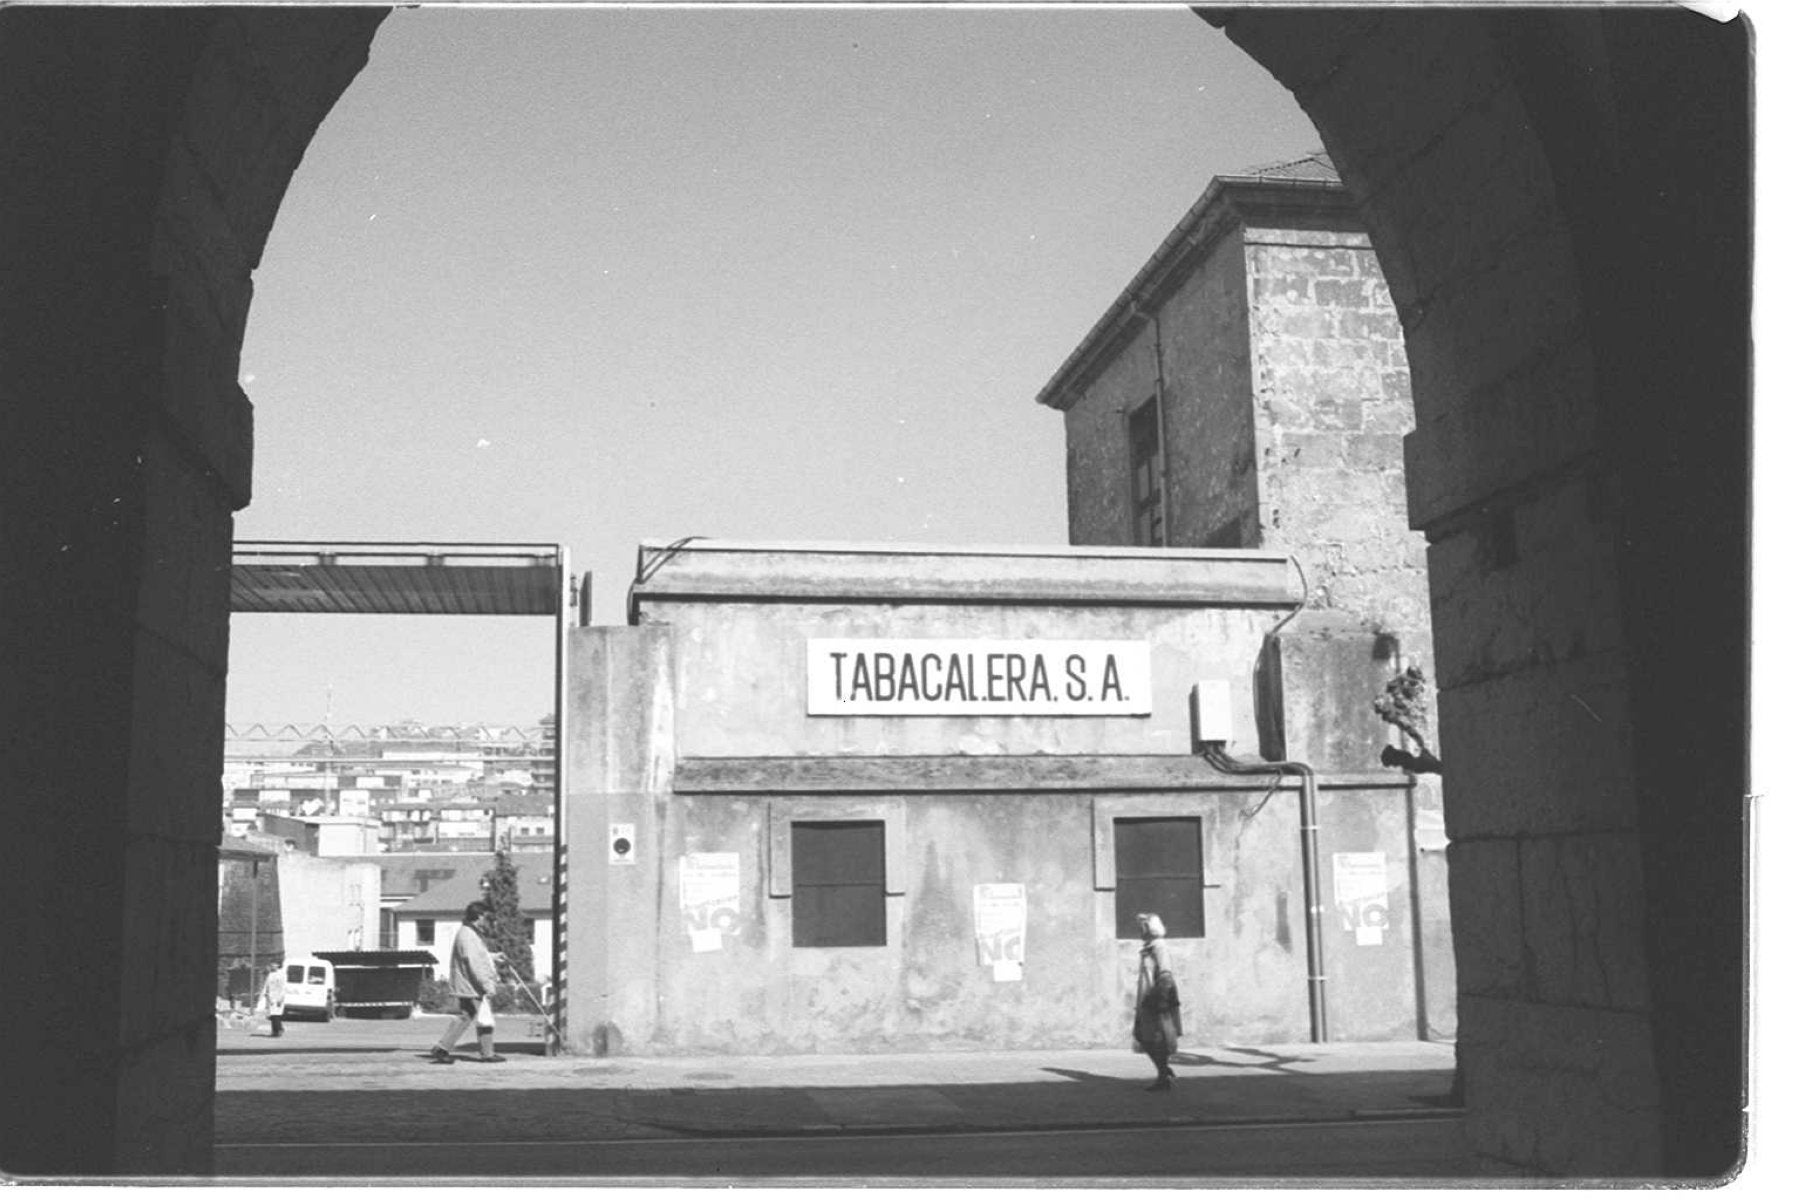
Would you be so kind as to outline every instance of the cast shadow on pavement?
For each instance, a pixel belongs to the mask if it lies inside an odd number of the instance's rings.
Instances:
[[[215,1098],[217,1169],[229,1176],[615,1177],[636,1175],[839,1176],[1171,1176],[1175,1161],[1193,1162],[1179,1135],[1156,1151],[1188,1158],[1136,1157],[1119,1138],[1171,1134],[1207,1126],[1346,1120],[1361,1110],[1409,1110],[1434,1119],[1366,1165],[1371,1177],[1453,1178],[1450,1113],[1408,1099],[1443,1092],[1451,1079],[1447,1070],[1337,1072],[1326,1074],[1181,1072],[1174,1093],[1145,1091],[1151,1073],[1118,1077],[1071,1068],[1042,1067],[1049,1077],[1033,1082],[643,1088],[600,1077],[590,1084],[512,1085],[505,1066],[457,1065],[439,1087],[222,1090]],[[1330,1147],[1298,1132],[1258,1161],[1217,1164],[1230,1175],[1282,1178],[1342,1173],[1344,1158],[1320,1159]],[[968,1148],[927,1151],[915,1139],[939,1134],[975,1139]],[[1065,1139],[1005,1140],[1034,1132],[1068,1132]],[[1232,1154],[1249,1154],[1251,1144],[1234,1135]],[[993,1147],[993,1159],[973,1153],[976,1146]]]

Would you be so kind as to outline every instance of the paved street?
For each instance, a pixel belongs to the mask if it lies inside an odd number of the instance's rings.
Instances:
[[[1179,1082],[1173,1093],[1148,1093],[1146,1060],[1123,1050],[1025,1051],[953,1054],[601,1059],[545,1056],[528,1018],[502,1017],[498,1039],[506,1064],[478,1064],[471,1041],[454,1066],[433,1066],[423,1056],[447,1018],[293,1024],[279,1041],[241,1028],[219,1030],[216,1174],[236,1178],[397,1178],[818,1179],[1093,1178],[1462,1178],[1476,1173],[1463,1154],[1456,1111],[1443,1106],[1454,1059],[1450,1046],[1430,1043],[1196,1048],[1177,1059]]]
[[[1021,1178],[1072,1180],[1305,1178],[1311,1180],[1443,1179],[1469,1175],[1452,1117],[1305,1124],[956,1133],[831,1134],[639,1139],[486,1141],[437,1143],[227,1146],[219,1148],[216,1169],[224,1177],[295,1177],[331,1173],[357,1178],[604,1178],[620,1182],[682,1179],[710,1181],[834,1178],[943,1182]]]

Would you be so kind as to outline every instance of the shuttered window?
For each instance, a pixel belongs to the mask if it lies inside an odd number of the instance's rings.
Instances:
[[[792,827],[792,889],[793,946],[804,947],[886,946],[885,859],[884,821],[793,822]]]
[[[1203,859],[1200,818],[1192,817],[1117,818],[1114,823],[1116,887],[1116,937],[1136,939],[1141,935],[1135,920],[1137,913],[1156,913],[1162,918],[1168,938],[1196,938],[1205,936]]]

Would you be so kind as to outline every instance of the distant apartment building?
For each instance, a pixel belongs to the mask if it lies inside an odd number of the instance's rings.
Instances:
[[[358,730],[349,736],[299,738],[294,726],[283,728],[304,743],[265,756],[251,738],[229,752],[225,771],[224,830],[239,837],[259,827],[260,817],[370,819],[376,824],[382,849],[490,849],[500,844],[548,844],[554,785],[554,747],[541,729],[503,739],[484,736],[487,729],[449,730],[434,739],[424,729],[385,726],[375,737]]]

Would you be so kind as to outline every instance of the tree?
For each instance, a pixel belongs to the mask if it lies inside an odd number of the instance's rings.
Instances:
[[[535,978],[531,941],[531,924],[520,911],[517,869],[505,849],[495,851],[495,866],[483,876],[482,887],[490,909],[487,932],[484,937],[489,949],[504,954],[507,963],[520,979],[529,981]]]

